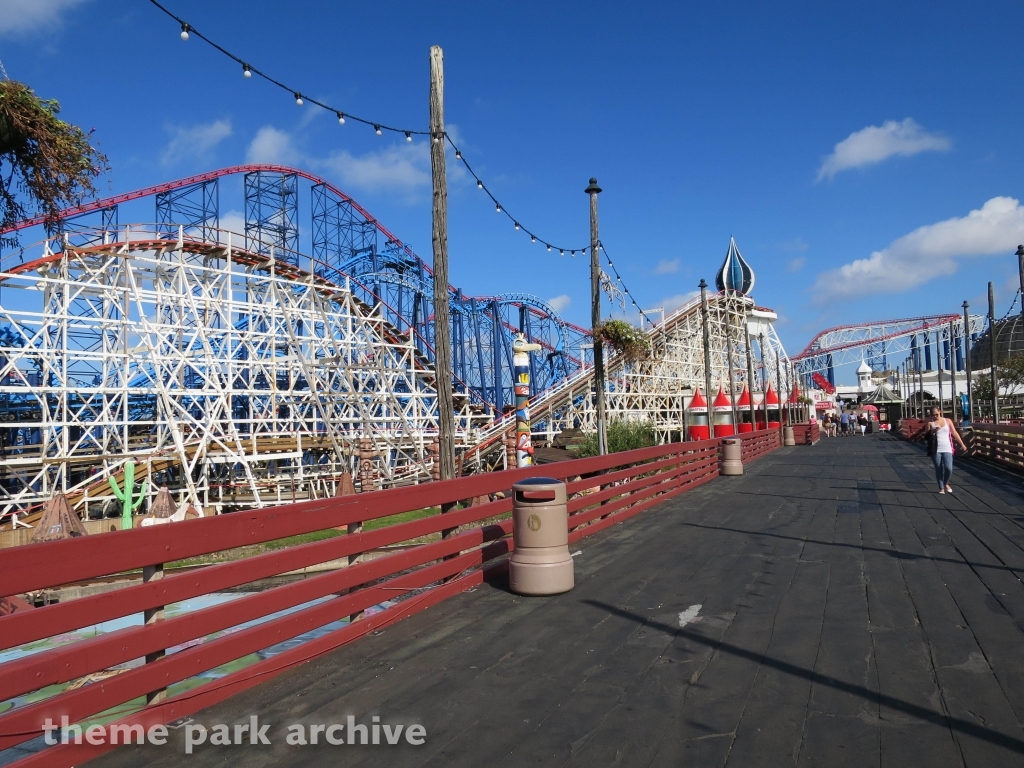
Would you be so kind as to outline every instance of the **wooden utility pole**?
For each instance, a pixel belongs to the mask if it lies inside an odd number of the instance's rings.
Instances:
[[[968,413],[967,418],[968,422],[973,422],[974,417],[973,404],[972,381],[971,344],[969,318],[969,303],[965,300],[962,305],[964,316],[964,340],[965,358],[966,388],[968,399]]]
[[[438,45],[430,48],[430,120],[432,183],[432,246],[433,250],[435,383],[437,394],[438,422],[438,459],[440,480],[452,479],[455,475],[454,444],[454,411],[452,387],[453,378],[449,316],[448,269],[447,197],[443,103],[443,51]]]
[[[760,379],[760,383],[762,394],[762,409],[766,430],[769,421],[767,407],[767,388],[770,381],[770,371],[767,371],[766,366],[764,339],[763,332],[759,332],[758,337],[760,360],[760,368],[761,374]]]
[[[588,187],[584,192],[590,196],[591,264],[592,333],[594,363],[595,405],[599,455],[605,455],[607,451],[607,441],[605,405],[605,377],[603,357],[603,346],[599,330],[601,323],[600,277],[598,221],[598,211],[597,196],[602,190],[597,184],[596,178],[591,178]]]
[[[999,421],[998,398],[998,378],[997,361],[996,334],[994,314],[994,287],[992,282],[988,282],[988,289],[989,333],[990,339],[990,362],[991,366],[990,377],[992,385],[992,393],[993,423],[998,425]]]
[[[951,408],[951,416],[956,422],[956,345],[954,324],[952,320],[949,323],[949,358],[950,370],[951,392],[950,404]]]
[[[709,321],[709,311],[707,295],[707,282],[702,278],[699,285],[701,298],[702,332],[703,342],[704,363],[705,383],[706,386],[705,395],[709,408],[709,418],[712,413],[711,408],[711,404],[714,396],[711,391],[711,361],[710,344]]]
[[[749,409],[752,427],[752,431],[756,431],[757,427],[757,423],[755,405],[755,394],[753,376],[752,342],[749,330],[749,325],[746,321],[744,324],[744,333],[746,352],[747,380],[747,387],[750,399],[749,405]]]

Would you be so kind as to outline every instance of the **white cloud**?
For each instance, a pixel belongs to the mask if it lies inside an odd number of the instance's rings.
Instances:
[[[977,210],[973,210],[963,217],[950,219],[921,227],[895,240],[884,249],[835,269],[819,274],[812,290],[818,303],[839,299],[847,299],[878,292],[899,293],[909,290],[934,278],[956,273],[959,258],[1014,252],[1018,243],[1024,242],[1024,209],[1016,199],[1008,197],[993,197]]]
[[[662,299],[660,304],[664,309],[666,315],[669,314],[700,295],[699,289],[685,293],[673,295]]]
[[[302,163],[302,155],[295,146],[289,133],[270,126],[264,126],[259,129],[249,146],[246,155],[246,163],[257,164],[297,165]]]
[[[0,0],[0,34],[25,33],[43,29],[49,31],[55,24],[59,24],[64,11],[81,4],[84,0]]]
[[[566,294],[563,294],[547,300],[547,303],[557,312],[561,313],[568,309],[571,304],[572,300],[570,296]]]
[[[302,166],[328,176],[347,190],[415,192],[430,186],[431,172],[429,144],[420,138],[412,142],[401,140],[365,154],[356,155],[346,150],[335,151],[325,157],[318,157],[302,152],[289,132],[268,125],[259,129],[249,146],[246,155],[247,162]],[[450,180],[457,182],[468,177],[464,169],[456,160],[449,147],[447,168]]]
[[[177,126],[170,129],[173,135],[162,155],[161,160],[162,165],[172,165],[184,160],[204,157],[209,151],[232,133],[232,127],[229,120],[223,119],[208,123],[189,126]]]
[[[660,260],[654,271],[655,275],[661,275],[672,274],[678,272],[680,267],[680,258],[669,260],[664,259]]]
[[[928,133],[909,116],[901,122],[890,120],[879,126],[868,126],[852,134],[835,145],[833,153],[826,158],[818,172],[817,180],[830,179],[843,170],[875,164],[893,156],[911,156],[924,151],[948,151],[952,146],[949,138],[937,133]]]
[[[796,257],[798,258],[791,259],[788,263],[787,268],[789,272],[796,272],[801,270],[806,264],[808,260],[804,257]]]
[[[429,185],[431,180],[429,150],[425,141],[402,146],[390,145],[382,149],[359,156],[354,156],[346,150],[335,152],[322,161],[321,165],[333,173],[344,187],[377,190],[388,189],[409,191]]]
[[[244,247],[245,219],[243,213],[237,210],[229,210],[219,217],[219,222],[220,236],[221,242],[227,242],[227,231],[232,233],[231,241],[233,246]]]

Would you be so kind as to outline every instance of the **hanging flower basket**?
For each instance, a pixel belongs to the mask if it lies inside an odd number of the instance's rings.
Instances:
[[[627,362],[636,363],[650,358],[651,348],[650,341],[642,330],[622,320],[608,319],[596,330],[603,342],[610,346],[614,352],[620,356]]]

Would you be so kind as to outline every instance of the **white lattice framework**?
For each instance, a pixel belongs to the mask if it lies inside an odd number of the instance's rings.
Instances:
[[[613,355],[606,364],[606,405],[609,420],[621,417],[652,422],[660,440],[679,440],[687,424],[686,408],[696,388],[705,389],[702,300],[697,296],[647,331],[652,347],[651,359],[632,365]],[[771,322],[777,317],[773,311],[756,307],[752,299],[734,292],[709,294],[707,312],[712,389],[709,400],[715,395],[720,384],[729,395],[731,370],[733,392],[737,400],[748,379],[747,351],[749,343],[753,378],[751,389],[757,401],[769,382],[787,392],[789,387],[788,358]],[[567,427],[590,431],[595,430],[594,377],[590,366],[562,384],[544,392],[531,402],[531,421],[534,441],[551,440]],[[505,461],[500,439],[513,423],[510,416],[483,432],[480,442],[467,451],[465,466],[473,469],[499,466]]]
[[[222,233],[218,244],[124,228],[118,241],[52,252],[47,244],[38,258],[12,257],[0,264],[0,345],[0,409],[3,458],[0,462],[0,513],[33,508],[59,489],[79,508],[105,504],[112,497],[105,478],[119,478],[125,462],[134,461],[152,496],[158,484],[168,484],[194,505],[221,510],[333,495],[342,474],[354,466],[357,447],[372,443],[377,488],[431,477],[430,443],[436,438],[436,396],[433,373],[418,354],[411,337],[397,333],[378,310],[354,298],[350,290],[292,266],[301,261],[279,251],[267,256],[233,246],[231,233]],[[476,417],[463,397],[457,421],[461,446]]]

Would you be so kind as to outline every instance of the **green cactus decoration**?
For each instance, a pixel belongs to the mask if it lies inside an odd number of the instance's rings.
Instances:
[[[122,502],[122,530],[132,529],[132,514],[141,504],[145,496],[147,488],[147,482],[143,482],[137,498],[133,503],[135,480],[135,463],[127,462],[124,467],[124,477],[125,483],[123,492],[118,486],[113,476],[108,478],[109,483],[115,497]]]

